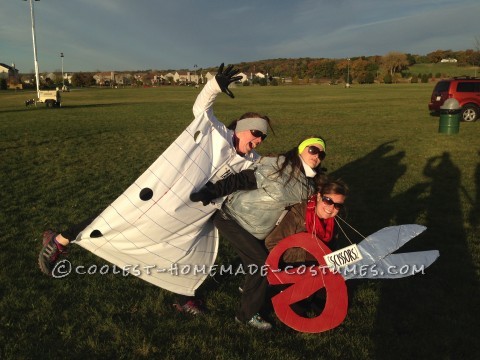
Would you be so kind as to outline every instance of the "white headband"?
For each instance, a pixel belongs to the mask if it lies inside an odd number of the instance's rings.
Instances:
[[[236,124],[235,131],[238,132],[248,130],[258,130],[265,134],[267,134],[268,126],[268,124],[266,120],[261,118],[246,118],[244,119],[238,120]]]

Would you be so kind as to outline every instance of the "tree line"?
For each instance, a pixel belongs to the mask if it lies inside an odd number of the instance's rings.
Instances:
[[[443,59],[455,59],[457,66],[480,66],[480,49],[475,50],[456,51],[448,50],[437,50],[426,55],[417,55],[392,51],[382,56],[362,56],[340,59],[316,58],[278,59],[273,59],[235,64],[242,72],[254,74],[259,71],[271,77],[307,79],[326,79],[337,80],[341,79],[346,82],[350,83],[354,80],[359,83],[373,83],[375,79],[395,78],[395,76],[399,76],[410,67],[416,64],[438,63]]]
[[[232,64],[248,76],[253,78],[253,82],[262,85],[269,83],[275,85],[289,78],[292,83],[301,82],[305,83],[319,81],[328,81],[334,83],[341,81],[348,83],[372,83],[376,81],[385,82],[395,82],[399,77],[406,76],[412,77],[412,81],[416,82],[418,76],[422,82],[428,81],[428,76],[424,74],[408,74],[408,68],[416,64],[438,63],[444,59],[455,59],[457,66],[480,66],[480,42],[479,40],[475,50],[470,49],[463,51],[437,50],[425,55],[418,55],[393,51],[381,56],[361,56],[341,59],[319,58],[279,58]],[[72,75],[72,86],[90,86],[95,85],[94,72],[77,72]],[[145,74],[140,81],[145,85],[152,85],[153,74],[160,74],[166,71],[149,69],[130,73],[141,73]],[[60,76],[55,79],[46,79],[46,86],[54,86]],[[204,74],[208,71],[215,72],[217,68],[196,69],[196,71]],[[266,76],[266,80],[257,79],[254,75],[259,72]],[[188,69],[182,69],[179,71],[188,71]],[[165,70],[172,72],[176,70]]]

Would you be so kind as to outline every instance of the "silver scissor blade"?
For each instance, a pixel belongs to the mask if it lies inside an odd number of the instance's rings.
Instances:
[[[412,239],[427,229],[425,226],[414,224],[408,224],[406,225],[393,226],[384,228],[370,235],[359,243],[357,245],[362,255],[363,259],[356,264],[365,265],[369,265],[374,263],[395,251]]]
[[[430,251],[413,252],[407,253],[391,254],[369,265],[359,265],[359,263],[344,268],[339,271],[345,280],[352,279],[396,279],[414,275],[418,273],[424,274],[424,270],[434,262],[439,256],[439,250],[428,250]]]

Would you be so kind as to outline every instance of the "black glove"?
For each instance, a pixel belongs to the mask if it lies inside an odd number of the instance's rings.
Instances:
[[[235,76],[241,71],[237,69],[233,69],[233,65],[229,65],[224,71],[224,63],[222,63],[219,68],[215,78],[222,92],[226,93],[226,94],[232,98],[234,98],[233,94],[228,88],[229,84],[242,79],[242,76]]]
[[[202,201],[202,204],[205,206],[212,202],[212,200],[231,194],[236,191],[241,190],[250,190],[257,189],[257,185],[254,169],[247,169],[238,173],[228,176],[224,179],[218,181],[214,184],[208,181],[205,186],[197,192],[190,194],[190,200],[194,202]]]
[[[205,206],[212,202],[215,199],[219,196],[215,194],[214,188],[214,184],[210,182],[208,182],[205,186],[197,192],[191,193],[190,196],[190,200],[193,202],[197,202],[201,201],[204,206]]]

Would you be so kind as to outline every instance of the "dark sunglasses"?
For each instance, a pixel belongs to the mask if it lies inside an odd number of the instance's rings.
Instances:
[[[322,198],[321,198],[323,203],[330,206],[331,205],[333,205],[336,210],[340,210],[343,208],[344,204],[342,203],[335,203],[331,198],[326,196],[322,196]]]
[[[255,137],[257,138],[261,138],[262,141],[266,139],[267,135],[268,134],[264,134],[262,131],[258,130],[250,130],[251,134]]]
[[[312,155],[318,155],[319,159],[322,160],[326,157],[326,155],[325,151],[322,150],[315,146],[309,146],[308,149],[308,153]]]

